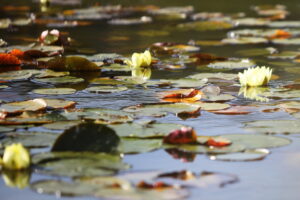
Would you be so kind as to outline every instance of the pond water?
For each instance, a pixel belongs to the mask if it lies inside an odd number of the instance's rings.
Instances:
[[[158,171],[162,173],[185,170],[197,173],[208,171],[217,174],[213,179],[201,182],[198,186],[188,187],[187,194],[182,197],[178,195],[178,199],[203,199],[214,200],[242,198],[246,200],[258,199],[287,200],[299,199],[300,129],[300,100],[300,73],[299,69],[300,43],[300,2],[295,0],[284,2],[283,6],[272,8],[283,1],[272,0],[244,2],[236,0],[220,1],[178,1],[172,0],[156,1],[101,1],[91,0],[82,2],[73,0],[63,1],[67,5],[62,5],[53,0],[49,7],[27,0],[3,0],[0,7],[0,20],[6,18],[12,19],[31,17],[35,19],[32,23],[21,26],[15,25],[0,29],[0,38],[9,44],[1,48],[1,52],[13,45],[25,46],[35,42],[41,33],[47,29],[56,29],[72,38],[71,46],[66,47],[65,55],[78,55],[92,60],[90,56],[101,53],[115,53],[120,55],[117,59],[108,54],[108,59],[96,59],[106,69],[101,72],[70,72],[71,76],[83,78],[83,82],[72,84],[67,83],[59,84],[43,83],[32,76],[28,79],[1,83],[10,87],[0,89],[0,101],[3,105],[8,102],[23,101],[38,98],[62,99],[76,102],[76,109],[99,108],[118,110],[139,104],[162,102],[160,96],[165,91],[176,90],[180,88],[173,79],[181,80],[180,84],[185,84],[184,88],[204,89],[205,85],[209,89],[221,89],[221,94],[232,95],[230,100],[222,99],[209,110],[203,104],[199,116],[188,113],[188,117],[178,117],[180,112],[169,110],[163,117],[156,117],[151,109],[152,115],[133,113],[134,123],[143,124],[142,129],[152,127],[152,122],[148,124],[148,120],[154,120],[158,123],[172,123],[193,127],[198,135],[212,136],[221,135],[226,138],[234,134],[255,135],[254,139],[232,139],[232,145],[244,144],[244,148],[233,152],[242,152],[259,148],[269,149],[271,153],[254,160],[246,160],[245,154],[241,154],[243,161],[226,161],[218,160],[218,154],[209,154],[209,147],[201,154],[197,154],[195,150],[168,148],[157,145],[149,153],[143,145],[126,147],[130,149],[136,148],[142,152],[135,154],[123,149],[122,162],[131,165],[130,169],[119,171],[118,176],[139,172],[143,175],[134,175],[142,180],[146,179],[148,171]],[[13,186],[23,181],[16,175],[8,175],[3,172],[0,182],[1,199],[34,199],[45,200],[57,198],[61,193],[43,194],[33,185],[39,180],[53,180],[72,181],[64,176],[43,175],[43,163],[35,163],[29,180],[28,176],[23,180],[28,187],[20,189],[8,185],[8,178]],[[241,65],[250,66],[252,62],[259,66],[267,66],[273,69],[273,77],[266,88],[241,88],[237,80],[209,79],[201,87],[198,79],[197,86],[188,86],[181,78],[201,73],[219,73],[237,74],[245,69]],[[108,70],[111,63],[121,63],[134,52],[143,52],[149,48],[155,58],[151,70],[151,78],[142,76],[142,83],[133,83],[129,80],[132,74],[131,70],[112,71]],[[100,77],[115,78],[121,76],[119,85],[128,87],[125,91],[109,93],[91,93],[86,89],[96,85],[94,80]],[[1,121],[1,152],[10,133],[28,131],[51,132],[51,138],[56,137],[64,130],[46,129],[44,123],[32,126],[13,127],[14,132],[4,132],[2,128],[12,127],[4,124],[11,118],[16,121],[13,115]],[[74,14],[81,8],[95,6],[122,5],[123,8],[105,13],[109,19],[102,19],[90,10],[81,11],[88,14],[82,16]],[[77,90],[74,94],[56,95],[37,94],[31,91],[35,89],[56,87],[71,88]],[[152,22],[137,21],[138,24],[112,24],[129,22],[110,19],[140,19],[141,15],[152,17]],[[94,197],[95,191],[81,197],[59,197],[64,199],[85,199],[104,198],[101,192]],[[255,11],[254,6],[265,4],[273,6],[261,10],[273,11],[272,15],[259,15],[259,8]],[[50,151],[51,145],[40,145],[45,148],[31,148],[31,155]],[[235,110],[228,113],[219,113],[211,112],[226,104]],[[243,44],[226,44],[225,39],[232,37],[244,39]],[[178,7],[172,14],[157,14],[157,10],[170,7]],[[218,20],[219,25],[210,24],[197,27],[189,23]],[[42,66],[26,62],[23,69],[36,69]],[[69,27],[62,23],[64,18],[80,25]],[[61,109],[53,111],[53,121],[57,120],[57,113],[65,113]],[[144,193],[148,199],[159,199],[155,194]],[[203,61],[199,53],[209,54],[210,59]],[[170,42],[169,46],[164,44],[156,47],[152,44],[159,42]],[[202,12],[218,12],[214,18]],[[202,13],[203,19],[193,20],[197,13]],[[220,178],[222,174],[234,179],[225,181]],[[36,113],[29,113],[23,118],[37,117]],[[144,197],[130,196],[126,199],[147,199]],[[130,132],[131,127],[123,128],[120,132]],[[158,140],[163,139],[159,136],[151,134]],[[224,59],[234,62],[230,66]],[[228,24],[232,26],[225,28],[219,28]],[[175,43],[189,46],[174,46]],[[164,107],[155,110],[158,114]],[[109,200],[114,195],[106,194]],[[137,137],[144,137],[141,133],[137,133]],[[186,8],[179,13],[179,7]],[[212,103],[209,98],[202,100]],[[267,138],[274,138],[278,143]],[[226,149],[224,153],[232,153]],[[199,60],[192,59],[193,55]],[[283,23],[276,26],[276,22]],[[240,30],[247,30],[246,34]]]

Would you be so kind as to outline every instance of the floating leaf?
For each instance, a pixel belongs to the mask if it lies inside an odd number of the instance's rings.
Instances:
[[[34,81],[43,83],[60,84],[74,84],[79,83],[84,81],[85,80],[81,78],[77,78],[72,76],[63,76],[65,77],[61,77],[45,78],[37,78],[33,79]]]
[[[119,137],[116,135],[115,131],[108,127],[104,125],[97,124],[91,123],[84,123],[77,125],[66,130],[58,137],[52,148],[52,151],[57,152],[64,152],[68,151],[79,152],[89,151],[90,152],[108,152],[106,153],[116,152],[118,145],[120,141]]]
[[[171,132],[166,136],[164,137],[163,142],[167,144],[187,144],[196,143],[197,141],[197,135],[195,131],[191,128],[182,127],[181,129],[178,129]]]
[[[222,69],[243,69],[253,67],[256,65],[255,63],[246,59],[247,60],[233,61],[216,62],[206,65],[211,68]]]
[[[188,77],[195,79],[199,79],[199,80],[207,78],[208,79],[217,79],[230,80],[234,80],[238,78],[237,74],[223,73],[196,73],[198,74],[191,75]]]
[[[234,115],[239,115],[250,114],[254,109],[253,107],[247,106],[233,106],[227,109],[214,111],[210,111],[216,114]]]
[[[5,134],[5,138],[0,141],[0,148],[2,148],[3,150],[4,147],[14,143],[20,143],[24,146],[30,148],[36,148],[47,147],[51,146],[57,137],[57,135],[52,133],[40,132],[21,132],[15,133],[11,132],[13,133],[7,133]]]
[[[239,26],[264,26],[269,24],[270,22],[269,20],[262,18],[241,18],[239,19],[233,20],[233,23]]]
[[[87,59],[83,57],[75,56],[70,56],[66,57],[57,57],[50,60],[47,63],[48,68],[53,70],[62,71],[99,71],[100,69],[95,63],[91,62]]]
[[[148,116],[161,117],[167,115],[168,113],[172,113],[177,114],[184,112],[188,112],[199,111],[200,106],[196,104],[176,103],[156,103],[152,104],[143,104],[132,106],[127,107],[123,109],[125,111],[134,114],[138,116]]]
[[[105,175],[105,176],[114,174],[118,170],[124,170],[129,168],[128,164],[123,163],[119,155],[114,155],[102,153],[82,152],[53,152],[51,153],[45,153],[35,154],[32,158],[32,163],[39,167],[39,172],[48,174],[53,175],[65,176],[74,177],[80,177],[84,176],[86,177],[101,176]]]
[[[5,104],[2,104],[0,107],[0,111],[6,113],[20,113],[26,111],[35,111],[44,110],[47,106],[47,104],[44,99],[32,99],[34,100],[30,100],[18,102],[13,102]]]
[[[237,38],[227,38],[222,40],[222,43],[225,44],[252,44],[267,43],[268,41],[267,39],[258,37],[241,37]]]
[[[300,45],[300,38],[293,38],[289,39],[276,39],[272,40],[272,43],[276,44],[285,45]]]
[[[30,78],[33,74],[30,71],[26,70],[22,70],[18,71],[12,71],[8,72],[0,73],[0,80],[13,81],[23,80],[26,79]]]
[[[60,121],[52,123],[51,123],[41,126],[47,129],[59,130],[63,130],[68,129],[79,124],[80,123],[82,122],[79,121]]]
[[[262,56],[271,55],[271,56],[278,51],[276,49],[272,47],[267,47],[269,48],[257,48],[242,50],[238,51],[237,53],[244,56],[250,56],[248,57],[257,56]]]
[[[123,124],[119,124],[109,125],[108,127],[112,128],[120,137],[136,137],[140,138],[155,137],[160,137],[164,136],[177,129],[179,129],[186,126],[178,124],[166,123],[153,123],[142,125],[144,124],[132,123],[127,123]]]
[[[128,88],[124,86],[93,86],[95,87],[91,87],[87,88],[87,91],[94,93],[113,93],[120,92],[128,90]]]
[[[73,106],[77,103],[76,102],[67,100],[57,99],[42,99],[46,102],[47,106],[48,107],[54,109],[65,109],[75,107]]]
[[[135,18],[119,19],[113,19],[108,21],[109,24],[116,25],[132,25],[145,24],[150,23],[152,22],[152,18],[148,16],[143,16],[139,18]]]
[[[76,92],[76,90],[71,88],[46,88],[42,89],[36,89],[32,91],[33,93],[47,95],[61,95],[72,94]]]
[[[269,23],[269,26],[272,27],[281,28],[286,27],[299,28],[300,26],[300,22],[298,21],[276,21]]]
[[[131,67],[127,65],[114,64],[110,64],[112,65],[106,66],[106,65],[101,67],[101,70],[104,71],[123,71],[127,72],[131,71]]]
[[[51,70],[47,70],[49,69],[42,71],[41,74],[35,75],[35,78],[43,78],[58,77],[67,76],[71,73],[67,72],[58,72]]]
[[[219,21],[199,21],[195,22],[190,22],[177,25],[177,28],[184,31],[192,30],[201,31],[221,30],[225,29],[229,29],[233,27],[233,26],[231,23]]]
[[[264,133],[275,134],[289,134],[300,133],[300,125],[299,120],[259,120],[261,121],[257,121],[249,122],[245,123],[245,129],[252,132]],[[263,147],[257,147],[260,148],[265,148]]]
[[[206,99],[204,100],[207,101],[215,102],[222,101],[220,102],[229,101],[237,98],[229,94],[220,94],[218,95],[206,95],[202,98]]]
[[[4,66],[19,65],[21,64],[21,61],[15,56],[11,54],[4,53],[0,53],[0,66]]]
[[[96,120],[97,123],[109,124],[122,123],[133,121],[132,114],[122,111],[109,109],[97,108],[86,108],[88,109],[73,111],[75,112],[67,112],[62,114],[66,119],[71,120],[79,120],[83,119],[90,120]]]
[[[160,148],[162,144],[162,140],[160,139],[148,139],[130,138],[122,138],[119,148],[120,153],[131,154],[144,153],[148,152],[153,151]]]
[[[246,134],[248,135],[242,134],[231,134],[233,135],[228,135],[222,136],[228,139],[233,143],[231,144],[239,144],[243,145],[248,149],[271,148],[285,146],[291,143],[291,140],[290,140],[286,138],[274,136],[262,135]]]
[[[225,109],[230,108],[230,105],[229,104],[221,103],[210,103],[198,102],[194,102],[193,105],[195,105],[199,106],[201,110],[210,111],[222,110]]]
[[[173,102],[192,102],[200,100],[203,94],[200,90],[192,89],[183,89],[179,90],[176,90],[166,91],[159,93],[159,95],[164,101]]]
[[[243,152],[240,152],[228,154],[223,154],[210,156],[211,161],[212,160],[229,161],[255,161],[264,159],[270,152],[269,150],[265,149],[255,149],[253,150],[247,150]]]

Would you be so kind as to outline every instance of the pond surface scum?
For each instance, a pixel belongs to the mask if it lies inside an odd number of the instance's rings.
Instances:
[[[2,0],[0,8],[0,154],[3,159],[0,186],[1,199],[32,199],[47,200],[60,198],[84,200],[88,199],[149,200],[197,199],[220,200],[228,199],[259,200],[298,200],[300,183],[300,72],[300,2],[295,0],[282,3],[278,0],[242,2],[237,0],[221,1],[170,1],[143,1],[51,0],[47,1],[15,0]],[[21,145],[9,146],[20,143],[30,152],[30,165],[27,169],[12,170],[17,163],[21,169],[28,166],[18,159],[18,153],[7,153],[9,148],[21,149]],[[7,159],[17,160],[8,164]]]

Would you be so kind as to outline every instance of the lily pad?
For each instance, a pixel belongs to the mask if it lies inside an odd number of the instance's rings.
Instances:
[[[61,121],[57,122],[51,123],[41,126],[47,129],[56,130],[63,130],[68,129],[79,124],[80,123],[82,122],[80,121]]]
[[[2,104],[0,107],[0,111],[6,113],[20,113],[26,111],[35,111],[44,110],[47,106],[47,104],[44,99],[35,99],[31,100],[17,102],[13,102],[5,104]]]
[[[108,66],[102,66],[101,69],[103,71],[123,71],[127,72],[131,71],[131,67],[127,65],[113,64],[112,64]]]
[[[300,26],[300,22],[298,21],[275,21],[273,22],[272,22],[268,24],[270,27],[274,27],[279,28],[286,27],[299,28]]]
[[[117,151],[117,147],[121,139],[116,135],[115,131],[108,127],[104,125],[97,124],[91,123],[83,123],[78,125],[77,125],[66,130],[58,137],[53,146],[52,149],[53,152],[64,152],[68,151],[79,152],[103,152],[112,153]]]
[[[119,124],[109,125],[109,127],[113,129],[120,137],[137,137],[141,138],[156,137],[162,137],[167,135],[172,131],[179,129],[185,125],[166,123],[141,124],[137,123],[127,123],[125,124]]]
[[[12,71],[8,72],[0,73],[0,80],[9,81],[16,81],[29,79],[33,74],[30,71],[26,70],[20,70],[18,71]]]
[[[225,101],[229,101],[237,98],[232,95],[228,94],[221,94],[219,95],[206,95],[203,97],[206,101],[215,102],[222,101],[220,102]]]
[[[164,79],[159,81],[169,83],[173,85],[173,87],[184,88],[200,88],[206,85],[207,82],[208,81],[203,79],[201,80],[190,78],[182,78],[180,79]]]
[[[267,148],[271,148],[285,146],[291,143],[291,140],[290,140],[286,138],[274,136],[265,135],[261,135],[247,134],[248,135],[242,134],[231,134],[233,135],[229,135],[221,136],[228,139],[233,143],[231,144],[240,144],[246,147],[246,149],[252,149]]]
[[[273,59],[294,59],[300,55],[300,52],[298,51],[283,51],[283,52],[275,54],[268,56],[268,58]]]
[[[98,123],[108,124],[123,123],[133,121],[133,115],[130,113],[122,111],[109,109],[97,108],[86,108],[86,109],[70,112],[62,113],[62,116],[66,118],[68,120],[79,120],[83,119],[88,120],[94,120]]]
[[[218,72],[220,73],[199,73],[192,75],[188,76],[191,78],[195,79],[199,79],[199,80],[207,78],[208,79],[217,79],[230,80],[234,80],[238,78],[237,74],[226,73],[222,73]]]
[[[74,84],[79,83],[84,81],[85,80],[81,78],[77,78],[72,76],[63,76],[65,77],[60,77],[44,78],[37,78],[33,79],[34,81],[43,83],[58,84]]]
[[[245,128],[247,131],[259,133],[279,134],[293,134],[300,133],[300,121],[298,120],[259,120],[261,121],[257,121],[249,122],[245,123]]]
[[[222,43],[225,44],[252,44],[267,43],[268,41],[267,39],[259,37],[241,37],[237,38],[227,38],[222,40]]]
[[[118,155],[114,155],[102,153],[82,152],[54,152],[50,153],[45,153],[35,154],[32,158],[32,163],[39,167],[39,173],[43,173],[53,175],[73,177],[83,177],[81,176],[90,177],[97,176],[110,175],[114,174],[118,170],[124,170],[129,168],[128,164],[123,163],[121,157]]]
[[[204,31],[218,30],[229,29],[233,27],[233,26],[231,23],[219,21],[195,21],[197,22],[192,22],[184,23],[177,25],[177,28],[180,30],[187,31],[189,30]]]
[[[161,117],[166,115],[169,113],[178,114],[184,112],[191,112],[199,110],[200,106],[196,104],[178,103],[155,103],[151,104],[143,104],[132,106],[127,107],[122,110],[133,114],[134,114],[138,116],[146,116]]]
[[[300,45],[300,38],[293,38],[289,39],[276,39],[272,40],[272,43],[276,44],[285,45]]]
[[[210,156],[211,161],[212,160],[229,161],[255,161],[264,159],[270,152],[268,149],[255,149],[251,150],[247,150],[243,152],[232,153],[228,154],[223,154]]]
[[[67,76],[71,73],[67,72],[57,72],[52,70],[46,69],[48,70],[41,71],[41,74],[35,75],[35,78],[43,78],[58,77]]]
[[[94,93],[113,93],[120,92],[128,90],[128,88],[124,86],[118,86],[120,87],[116,86],[93,86],[95,87],[91,87],[87,88],[87,91]]]
[[[19,132],[15,133],[11,132],[13,133],[7,133],[5,134],[5,138],[0,141],[0,148],[2,148],[2,149],[6,146],[15,143],[20,143],[24,146],[30,148],[35,148],[48,147],[52,145],[57,137],[57,135],[52,133],[40,132]]]
[[[229,104],[221,103],[210,103],[198,102],[194,102],[193,105],[195,105],[199,106],[201,110],[209,111],[213,111],[226,109],[230,107],[230,105]]]
[[[47,95],[63,95],[72,94],[76,92],[76,90],[71,88],[46,88],[42,89],[36,89],[32,91],[33,93]]]
[[[243,69],[253,67],[256,65],[255,63],[246,59],[247,60],[231,61],[215,62],[208,65],[207,66],[211,68],[222,69]]]
[[[100,69],[96,64],[83,57],[75,56],[69,56],[65,57],[57,57],[50,60],[47,63],[48,68],[53,70],[60,71],[99,71]]]
[[[160,139],[147,139],[129,138],[122,138],[121,143],[119,149],[120,152],[126,154],[131,154],[144,153],[148,152],[153,151],[160,148],[162,144],[162,140]]]

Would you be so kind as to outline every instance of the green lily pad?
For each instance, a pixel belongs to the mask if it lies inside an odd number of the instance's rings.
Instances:
[[[64,72],[57,72],[52,70],[46,69],[48,70],[41,71],[41,73],[37,75],[35,75],[35,78],[44,78],[57,77],[68,76],[70,73],[66,71],[67,72],[62,71]]]
[[[65,77],[60,77],[44,78],[37,78],[33,79],[34,81],[43,83],[60,84],[74,84],[79,83],[84,81],[85,80],[81,78],[77,78],[72,76],[63,76]]]
[[[96,78],[92,80],[89,82],[93,84],[106,85],[125,85],[129,84],[128,82],[124,81],[117,80],[113,79],[105,78]]]
[[[80,121],[59,121],[57,122],[51,123],[43,125],[42,127],[47,128],[45,129],[56,130],[63,130],[68,129],[79,124],[80,123],[82,122]]]
[[[6,132],[10,132],[15,130],[15,128],[8,127],[2,126],[0,126],[0,133]]]
[[[58,180],[40,180],[42,181],[38,181],[34,182],[30,185],[31,189],[41,194],[50,194],[62,196],[86,196],[95,193],[98,188],[87,184],[66,182]]]
[[[268,58],[273,59],[295,59],[298,55],[299,57],[300,53],[299,51],[283,51],[283,52],[275,54],[268,56]]]
[[[48,68],[53,70],[60,71],[99,71],[100,69],[96,64],[83,57],[75,56],[69,56],[65,57],[57,57],[50,60],[47,63]]]
[[[238,26],[264,26],[269,24],[270,22],[269,20],[261,18],[242,18],[234,20],[233,19],[233,23],[237,25]]]
[[[298,120],[259,120],[261,121],[257,121],[249,122],[245,123],[245,128],[247,131],[259,133],[279,134],[294,134],[300,133],[300,121]]]
[[[0,73],[0,80],[7,81],[16,81],[29,79],[33,74],[30,71],[26,70],[21,70],[17,71],[12,71]]]
[[[267,47],[269,48],[257,48],[242,50],[238,51],[237,53],[243,56],[250,56],[248,57],[257,56],[263,56],[270,55],[276,52],[276,49],[272,47]]]
[[[286,27],[299,28],[300,26],[300,22],[298,21],[274,21],[270,23],[269,24],[270,27],[281,28]]]
[[[117,59],[122,58],[122,56],[118,54],[114,53],[99,53],[101,54],[97,54],[90,56],[86,56],[87,59],[93,62],[113,61],[113,60]]]
[[[126,154],[131,154],[144,153],[148,152],[153,151],[160,148],[162,144],[162,139],[147,139],[129,138],[122,138],[119,149],[120,152]]]
[[[76,92],[76,90],[71,88],[46,88],[42,89],[36,89],[32,91],[33,93],[47,95],[63,95],[72,94]]]
[[[254,44],[267,43],[268,41],[267,39],[259,37],[241,37],[237,38],[226,38],[222,40],[222,43],[225,44]]]
[[[26,111],[35,111],[44,110],[47,106],[46,102],[42,99],[35,99],[31,100],[16,102],[12,102],[0,105],[0,111],[6,113],[20,113]]]
[[[196,73],[198,74],[191,75],[188,77],[195,79],[199,79],[199,80],[207,78],[208,79],[217,79],[230,80],[234,80],[238,78],[237,74],[225,73]]]
[[[95,87],[90,87],[86,89],[88,91],[94,93],[113,93],[120,92],[128,90],[128,88],[124,86],[118,86],[120,87],[116,86],[93,86]]]
[[[207,80],[201,80],[190,78],[183,78],[179,79],[170,79],[160,80],[163,82],[168,82],[174,86],[172,87],[185,88],[199,88],[205,86],[207,84]]]
[[[237,98],[232,95],[228,94],[220,94],[218,95],[205,95],[203,98],[207,101],[213,102],[224,101],[229,101]]]
[[[162,137],[168,135],[170,132],[185,126],[184,125],[168,123],[158,123],[148,124],[130,123],[127,123],[123,124],[117,124],[109,125],[109,127],[113,129],[120,137],[137,137],[141,138],[154,137]]]
[[[110,175],[114,174],[118,170],[124,170],[129,168],[128,164],[123,163],[121,157],[118,155],[107,154],[103,153],[81,152],[51,152],[47,153],[43,153],[37,154],[32,157],[32,163],[39,167],[39,172],[54,175],[74,177],[82,177]]]
[[[155,103],[153,104],[144,104],[127,107],[122,110],[133,114],[134,114],[138,116],[146,116],[161,117],[167,115],[168,113],[179,114],[183,112],[193,112],[197,111],[200,107],[200,106],[196,104],[178,103]]]
[[[177,28],[180,30],[187,31],[189,30],[204,31],[218,30],[229,29],[233,27],[233,26],[231,23],[219,21],[195,21],[197,22],[192,22],[184,23],[177,25]]]
[[[87,109],[79,110],[80,111],[62,113],[62,116],[66,118],[68,120],[79,120],[83,119],[90,120],[95,120],[99,123],[107,124],[122,123],[133,121],[133,115],[130,113],[122,111],[109,109],[97,108],[85,108]]]
[[[52,133],[40,132],[15,132],[17,133],[10,132],[12,133],[7,133],[5,134],[5,138],[0,141],[0,148],[3,148],[8,145],[15,143],[19,143],[23,144],[23,146],[30,148],[35,148],[48,147],[52,145],[57,137],[57,135]]]
[[[112,64],[108,66],[102,66],[101,69],[103,71],[123,71],[127,72],[131,71],[131,67],[127,65],[113,64]]]
[[[253,67],[256,65],[254,62],[247,60],[241,60],[237,61],[231,61],[215,62],[208,65],[207,66],[211,68],[222,69],[243,69]]]
[[[91,123],[84,123],[71,127],[63,132],[57,139],[53,145],[52,150],[54,152],[64,152],[68,151],[79,152],[101,152],[112,153],[117,151],[117,146],[119,145],[120,139],[116,134],[114,130],[104,125]]]
[[[221,103],[208,103],[198,102],[194,102],[193,105],[195,105],[199,106],[201,110],[210,111],[221,110],[229,108],[230,106],[229,104]]]
[[[254,149],[252,150],[247,150],[243,152],[232,153],[228,154],[223,154],[210,156],[211,161],[212,160],[229,161],[255,161],[264,159],[270,152],[269,150],[265,149]]]
[[[286,138],[274,136],[265,135],[261,135],[247,134],[248,135],[242,134],[234,134],[230,135],[225,135],[221,136],[223,137],[230,140],[232,143],[233,144],[240,144],[246,147],[246,149],[252,149],[267,148],[271,148],[285,146],[291,143],[291,140],[290,140]]]
[[[272,40],[272,43],[276,44],[285,45],[300,45],[300,38],[293,38],[289,39],[276,39]]]

